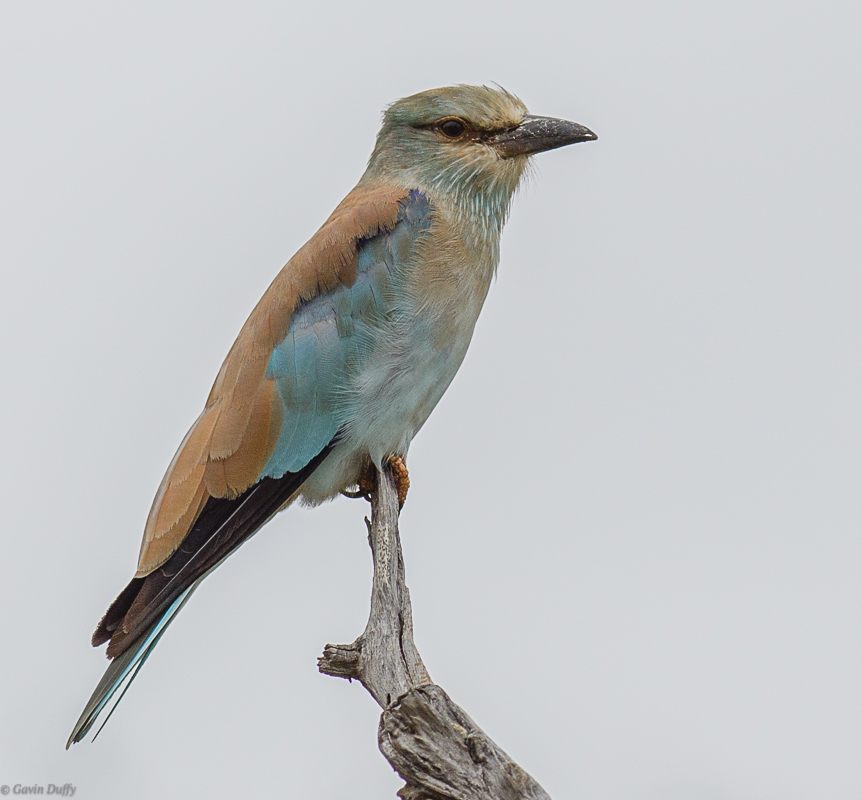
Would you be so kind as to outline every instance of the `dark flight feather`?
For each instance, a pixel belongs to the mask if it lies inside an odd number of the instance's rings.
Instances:
[[[93,635],[94,647],[109,641],[107,653],[112,662],[92,695],[74,729],[67,745],[80,741],[92,726],[116,690],[125,682],[126,689],[170,622],[202,579],[262,527],[301,486],[332,450],[338,439],[337,435],[320,453],[298,472],[286,474],[280,478],[264,478],[234,499],[210,498],[183,543],[166,563],[143,578],[134,578],[111,605]]]

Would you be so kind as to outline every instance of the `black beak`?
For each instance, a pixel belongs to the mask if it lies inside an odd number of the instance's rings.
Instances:
[[[578,142],[597,140],[597,135],[587,128],[576,123],[556,118],[527,115],[517,128],[493,136],[489,141],[503,159],[521,155],[530,155],[554,149]]]

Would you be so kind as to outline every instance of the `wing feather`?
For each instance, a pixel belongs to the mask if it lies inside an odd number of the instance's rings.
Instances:
[[[325,293],[354,285],[358,272],[358,247],[362,241],[394,228],[407,193],[400,188],[369,185],[355,188],[320,229],[281,270],[250,315],[217,375],[204,411],[186,437],[168,469],[157,494],[146,525],[136,575],[141,578],[161,566],[182,543],[209,498],[236,498],[257,482],[270,462],[285,423],[289,429],[289,441],[296,452],[288,462],[293,471],[301,468],[335,433],[331,425],[314,415],[314,406],[307,410],[312,414],[310,437],[303,435],[300,419],[305,412],[292,413],[282,385],[266,377],[273,350],[288,334],[296,309]]]
[[[364,186],[353,191],[316,234],[279,273],[246,322],[219,371],[203,412],[181,443],[158,490],[146,524],[137,574],[108,610],[93,635],[93,645],[109,642],[107,654],[113,661],[77,723],[69,743],[80,740],[125,681],[130,681],[197,583],[240,546],[300,491],[303,484],[335,447],[353,412],[346,413],[342,404],[351,391],[347,376],[358,374],[378,335],[377,324],[394,312],[397,290],[391,281],[429,223],[425,197],[397,189]]]

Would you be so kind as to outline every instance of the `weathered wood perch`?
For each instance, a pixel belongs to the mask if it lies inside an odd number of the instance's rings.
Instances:
[[[411,607],[398,529],[399,506],[390,466],[377,476],[376,487],[371,496],[372,517],[368,527],[374,563],[374,574],[370,616],[364,633],[351,645],[327,645],[317,664],[322,674],[359,680],[383,709],[378,732],[379,749],[407,784],[397,794],[404,800],[551,800],[541,786],[505,754],[440,687],[432,682],[414,643]]]

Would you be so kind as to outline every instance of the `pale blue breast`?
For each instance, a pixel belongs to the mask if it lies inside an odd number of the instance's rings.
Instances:
[[[352,287],[342,286],[303,304],[294,312],[287,336],[273,349],[266,375],[275,381],[283,407],[283,424],[275,449],[261,476],[279,477],[302,468],[329,443],[347,420],[350,413],[348,391],[352,377],[360,371],[374,347],[376,333],[387,319],[398,314],[399,283],[415,242],[430,226],[430,206],[422,194],[412,192],[404,206],[393,231],[364,240],[359,244],[357,278]]]

